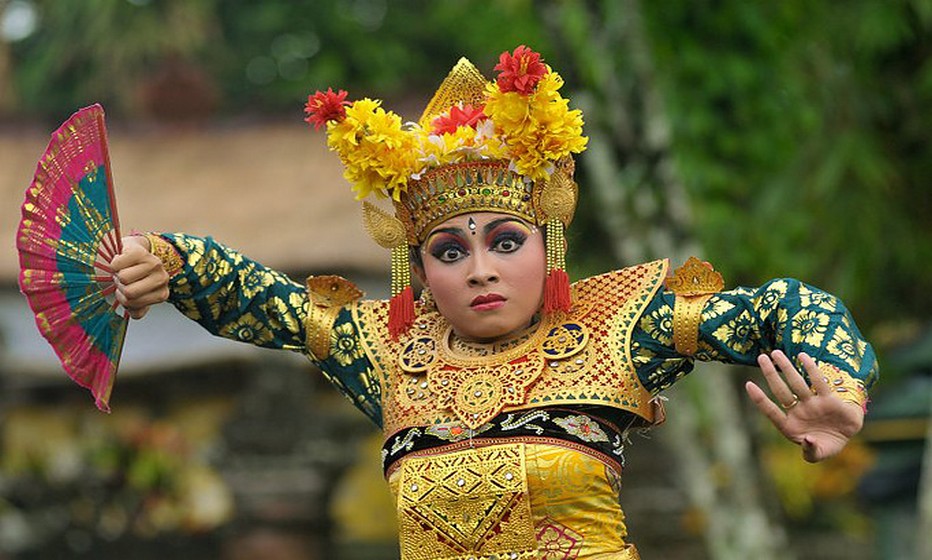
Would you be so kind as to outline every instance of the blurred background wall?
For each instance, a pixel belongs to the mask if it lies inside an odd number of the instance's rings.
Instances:
[[[632,538],[646,558],[928,558],[932,553],[932,481],[929,436],[932,285],[932,147],[932,2],[925,0],[750,3],[737,0],[594,1],[234,0],[0,0],[0,233],[5,241],[0,258],[0,558],[282,558],[397,558],[391,505],[377,466],[379,435],[299,357],[215,340],[166,306],[130,326],[111,416],[96,412],[89,395],[68,380],[37,330],[16,285],[18,263],[13,242],[22,198],[51,130],[78,108],[99,101],[107,110],[118,203],[124,228],[208,234],[298,279],[312,273],[340,273],[363,285],[370,297],[385,297],[388,259],[361,228],[359,210],[323,137],[301,122],[306,95],[327,86],[386,100],[384,105],[414,120],[457,57],[466,56],[490,77],[499,53],[526,43],[566,78],[564,95],[585,112],[590,147],[576,165],[583,200],[570,234],[570,273],[575,278],[647,259],[697,254],[715,264],[730,285],[755,285],[775,276],[795,276],[841,296],[879,352],[882,373],[864,432],[840,457],[808,466],[749,410],[739,385],[755,371],[703,367],[671,391],[668,425],[629,445],[623,497]]]

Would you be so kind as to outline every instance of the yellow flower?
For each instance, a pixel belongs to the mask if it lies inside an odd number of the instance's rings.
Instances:
[[[270,326],[280,325],[290,332],[295,333],[299,331],[299,321],[293,310],[285,301],[278,297],[271,297],[267,304]]]
[[[581,111],[568,109],[568,101],[557,92],[564,82],[556,72],[550,72],[540,80],[535,92],[527,96],[514,92],[501,93],[493,84],[489,86],[485,112],[495,124],[496,130],[501,136],[508,151],[508,156],[519,173],[535,180],[547,179],[552,171],[554,162],[571,153],[578,153],[584,150],[588,139],[582,135],[583,121]]]
[[[672,342],[673,330],[673,316],[671,307],[663,307],[647,315],[643,316],[641,323],[641,327],[653,338],[662,344],[668,345]]]
[[[488,96],[485,107],[485,112],[495,123],[499,129],[511,133],[519,131],[527,122],[530,113],[529,98],[516,92],[501,92],[491,83],[488,90]]]
[[[344,176],[357,192],[357,199],[361,199],[373,192],[383,196],[389,196],[396,200],[407,187],[407,180],[417,169],[417,133],[403,129],[401,118],[395,113],[386,111],[380,107],[380,102],[369,99],[360,99],[346,109],[346,118],[339,122],[328,123],[328,146],[339,153],[345,167]]]
[[[250,313],[241,316],[231,323],[224,326],[220,331],[221,335],[241,341],[259,345],[270,342],[273,337],[270,331],[254,316]]]
[[[829,318],[826,314],[808,310],[802,310],[792,319],[792,342],[797,343],[802,342],[811,346],[816,347],[821,346],[823,339],[828,327],[829,322]]]
[[[843,360],[854,369],[858,369],[863,351],[847,331],[841,328],[837,328],[834,333],[832,338],[827,345],[827,351],[831,354]]]
[[[716,339],[720,340],[736,352],[745,353],[752,349],[755,341],[759,339],[758,328],[752,316],[747,310],[743,310],[737,317],[717,328],[713,335]]]
[[[206,287],[214,283],[220,278],[225,277],[231,270],[231,263],[226,260],[218,258],[211,258],[206,256],[194,263],[193,267],[201,285]]]
[[[420,159],[421,163],[427,167],[435,167],[472,159],[479,159],[483,151],[483,146],[476,144],[477,131],[471,127],[457,127],[456,132],[450,133],[424,135],[421,143],[422,155]]]
[[[536,528],[541,557],[545,560],[555,560],[569,558],[574,558],[578,556],[583,538],[569,528],[548,518],[543,522],[547,525],[540,525]]]
[[[245,298],[251,299],[265,288],[273,284],[274,279],[269,273],[257,268],[254,264],[239,270],[240,281],[242,289],[242,293]]]
[[[770,283],[767,288],[758,300],[758,309],[762,312],[768,312],[775,308],[785,296],[788,287],[786,282],[782,280],[778,280]]]
[[[734,304],[717,296],[712,296],[712,297],[703,309],[701,317],[702,321],[705,321],[719,317],[732,310],[735,306]]]
[[[580,110],[570,110],[568,101],[558,93],[564,82],[558,74],[549,69],[529,95],[514,91],[502,92],[494,82],[488,84],[483,112],[490,118],[459,126],[451,133],[433,134],[415,124],[404,125],[397,114],[381,109],[381,101],[364,98],[346,107],[344,118],[327,121],[328,147],[339,154],[344,166],[344,176],[353,186],[358,200],[372,193],[398,200],[408,187],[408,179],[417,178],[425,170],[458,162],[491,159],[509,161],[515,171],[533,180],[548,179],[557,161],[569,154],[583,152],[588,140],[582,133],[583,120]]]
[[[799,288],[800,298],[800,302],[802,306],[807,308],[812,307],[817,307],[832,312],[836,310],[837,306],[837,300],[834,296],[818,290],[811,289],[803,285]]]
[[[335,327],[331,332],[331,354],[340,365],[347,366],[351,364],[356,360],[362,358],[364,354],[358,342],[357,334],[354,327],[351,323],[344,323]]]

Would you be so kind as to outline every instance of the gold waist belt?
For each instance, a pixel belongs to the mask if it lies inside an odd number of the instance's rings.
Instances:
[[[473,560],[493,558],[497,560],[587,558],[637,560],[637,553],[633,546],[623,543],[626,532],[616,493],[606,476],[610,469],[592,457],[559,447],[515,442],[404,458],[393,484],[397,498],[402,560]]]
[[[538,558],[535,535],[528,494],[523,443],[490,446],[433,456],[411,457],[403,463],[398,499],[399,526],[401,538],[401,556],[403,560],[463,559],[494,556],[506,559]]]

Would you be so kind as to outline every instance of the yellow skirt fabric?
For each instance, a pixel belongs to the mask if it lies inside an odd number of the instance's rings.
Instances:
[[[627,532],[618,498],[620,476],[614,468],[590,455],[555,444],[510,442],[448,452],[433,450],[405,457],[389,477],[389,483],[397,502],[402,560],[532,559],[639,559],[636,549],[625,541]]]

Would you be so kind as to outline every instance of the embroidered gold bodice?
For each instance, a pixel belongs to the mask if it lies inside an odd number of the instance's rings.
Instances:
[[[542,406],[594,404],[630,411],[649,421],[653,420],[650,393],[640,384],[630,356],[630,337],[634,325],[666,276],[667,261],[656,261],[586,279],[574,285],[574,307],[570,313],[546,316],[525,332],[494,347],[456,342],[447,321],[436,311],[420,308],[413,328],[396,342],[390,338],[386,325],[387,304],[375,301],[360,301],[352,306],[353,319],[361,326],[359,335],[364,351],[374,365],[381,386],[384,433],[391,434],[407,427],[459,422],[470,428],[478,427],[500,413]]]

